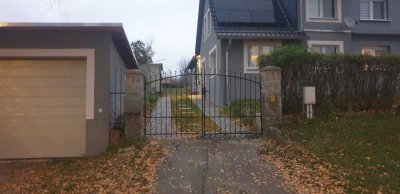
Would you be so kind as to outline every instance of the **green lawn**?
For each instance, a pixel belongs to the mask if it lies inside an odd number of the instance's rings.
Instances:
[[[260,113],[260,101],[258,100],[253,100],[247,99],[245,100],[238,100],[231,103],[228,107],[224,108],[222,114],[226,116],[233,116],[238,118],[238,123],[239,121],[242,126],[254,126],[255,124],[255,119],[256,113]]]
[[[372,114],[370,115],[345,115],[334,117],[327,119],[316,119],[312,121],[299,121],[288,123],[282,125],[282,132],[296,143],[325,161],[333,165],[338,170],[346,173],[345,179],[347,180],[345,191],[349,193],[358,193],[362,192],[373,193],[400,193],[400,115],[392,115]]]
[[[155,107],[156,107],[158,99],[159,99],[160,95],[161,94],[155,93],[146,93],[145,97],[146,115],[150,116]]]
[[[192,100],[187,96],[183,94],[182,95],[178,94],[179,95],[171,95],[171,105],[173,121],[179,131],[184,132],[189,132],[202,133],[202,112],[198,106],[192,102]],[[220,127],[207,116],[205,119],[205,132],[220,132]]]

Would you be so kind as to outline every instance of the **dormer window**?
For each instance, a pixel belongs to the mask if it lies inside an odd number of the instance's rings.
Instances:
[[[210,10],[209,8],[204,17],[203,28],[203,35],[205,41],[210,34],[211,34],[211,29],[212,19]]]
[[[307,20],[309,22],[339,22],[341,19],[341,0],[306,0],[306,4]]]

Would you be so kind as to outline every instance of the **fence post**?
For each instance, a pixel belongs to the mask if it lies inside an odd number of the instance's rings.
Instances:
[[[261,82],[261,94],[262,112],[262,119],[263,137],[268,138],[273,138],[279,136],[279,132],[278,125],[282,120],[282,108],[281,85],[281,68],[273,66],[266,66],[260,70]]]
[[[130,139],[137,137],[141,135],[144,127],[144,117],[143,113],[144,97],[144,77],[141,71],[137,69],[126,70],[125,77],[125,99],[124,103],[125,117],[125,138]]]

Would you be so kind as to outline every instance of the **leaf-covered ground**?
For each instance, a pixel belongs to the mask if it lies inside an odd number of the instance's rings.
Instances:
[[[301,193],[400,193],[400,115],[388,115],[375,113],[373,114],[343,115],[337,115],[328,119],[316,119],[312,121],[298,120],[284,124],[281,128],[287,142],[268,140],[263,151],[266,159],[274,164],[297,191]]]
[[[0,193],[149,193],[154,191],[156,180],[156,169],[165,155],[164,150],[160,145],[145,139],[138,139],[128,142],[122,142],[117,145],[111,146],[106,153],[98,156],[82,159],[74,159],[58,160],[46,162],[28,162],[20,163],[0,164]]]

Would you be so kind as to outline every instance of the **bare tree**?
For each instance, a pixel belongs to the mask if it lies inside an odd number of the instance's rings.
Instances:
[[[178,66],[178,71],[179,71],[181,76],[179,78],[179,85],[186,87],[186,86],[190,86],[190,75],[186,74],[188,73],[187,70],[188,65],[191,60],[191,58],[183,57],[181,57],[178,62],[177,64]]]
[[[185,73],[186,69],[187,68],[189,63],[191,59],[192,58],[182,57],[181,57],[178,62],[177,65],[178,63],[178,68],[179,72],[184,73]]]

